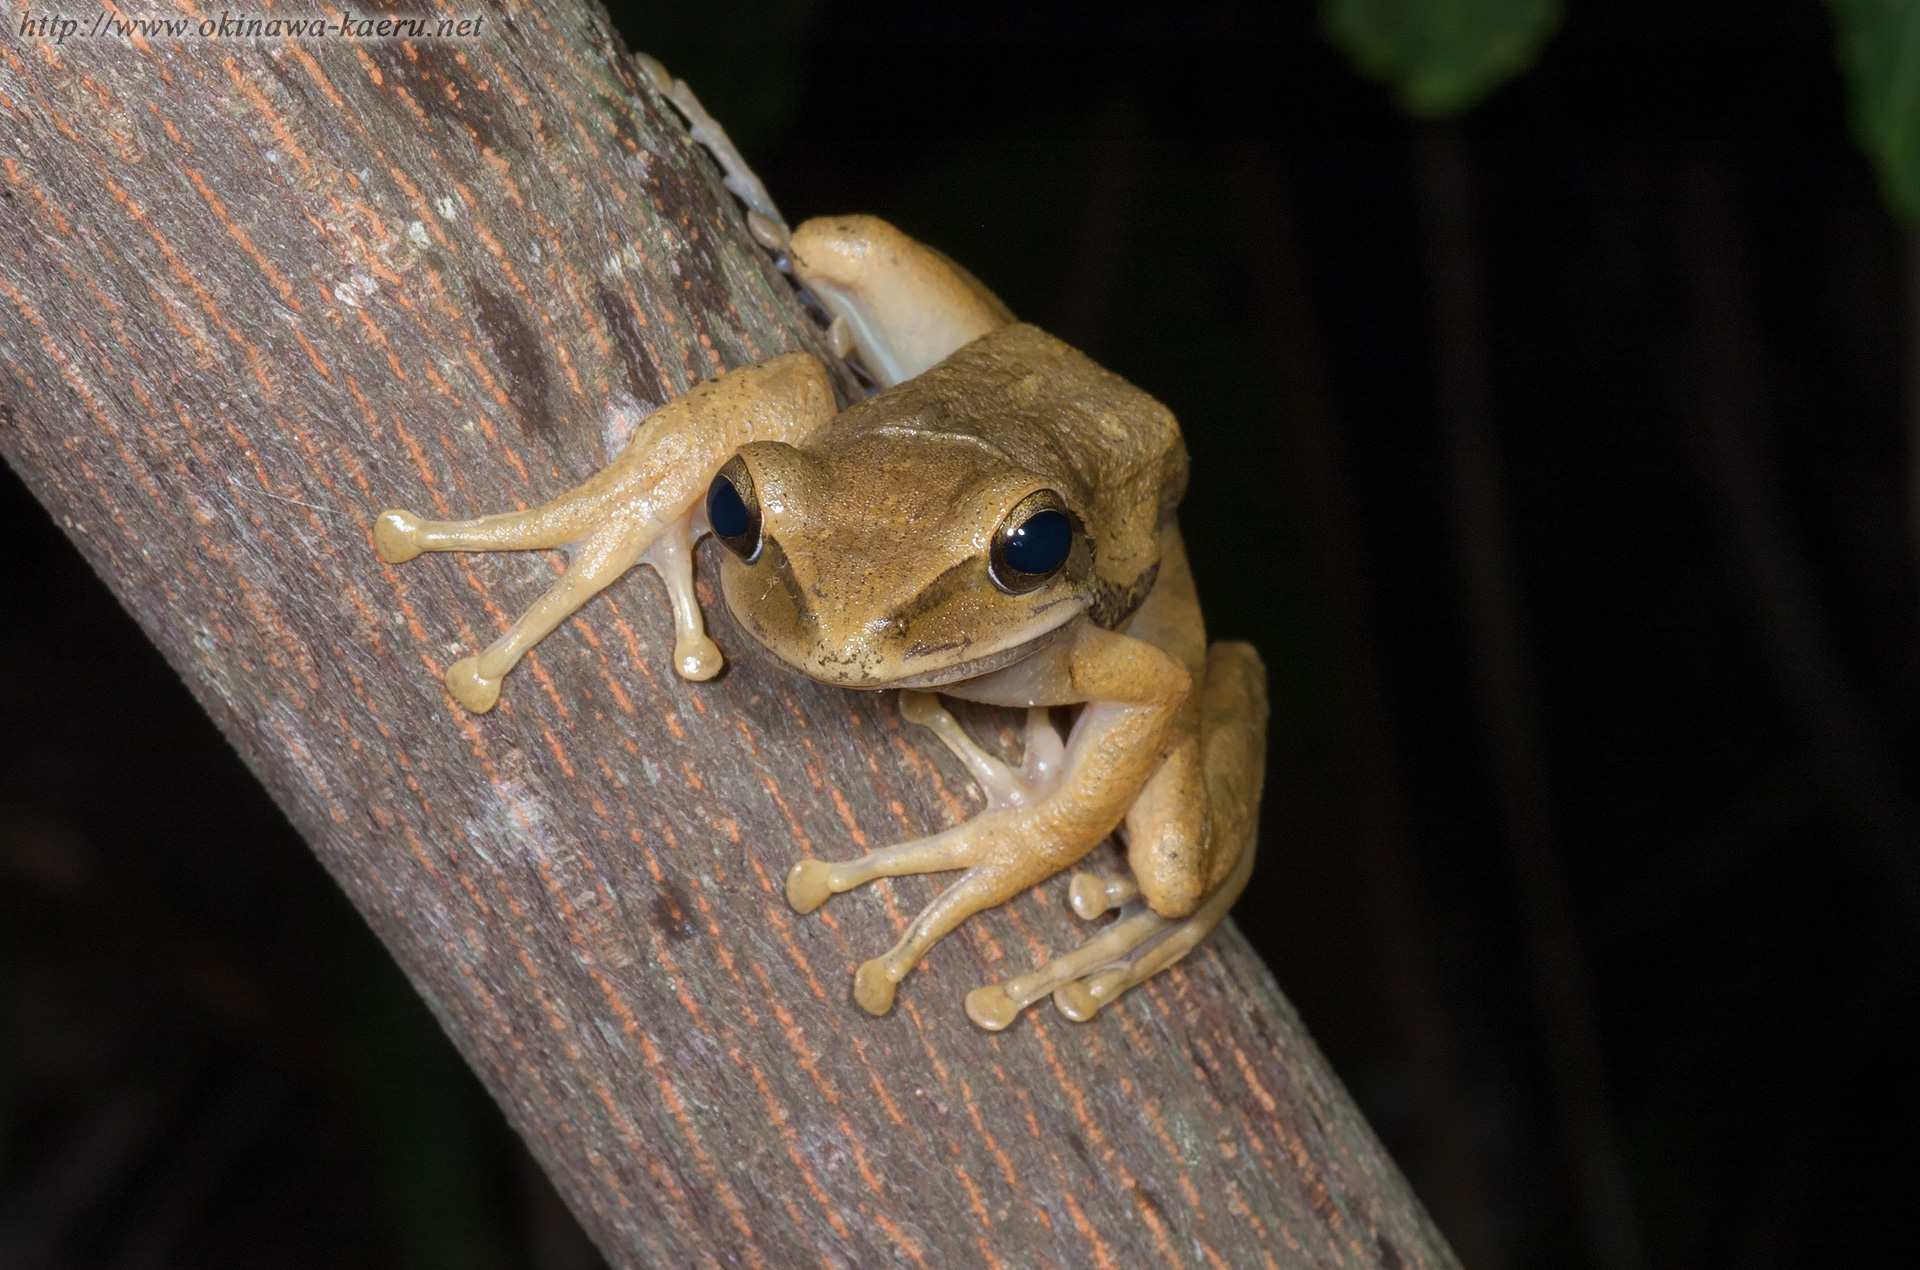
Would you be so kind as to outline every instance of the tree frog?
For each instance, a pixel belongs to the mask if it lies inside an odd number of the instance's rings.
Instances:
[[[721,669],[694,591],[692,544],[709,533],[722,545],[721,589],[736,619],[766,654],[802,676],[854,690],[898,690],[901,713],[946,743],[985,793],[988,808],[956,828],[849,860],[800,859],[786,878],[786,899],[801,914],[877,877],[956,871],[960,876],[913,920],[896,946],[857,969],[853,996],[871,1014],[888,1012],[902,977],[960,923],[1073,865],[1112,833],[1124,835],[1129,876],[1073,878],[1069,899],[1082,918],[1123,910],[1101,933],[1033,970],[970,992],[964,1006],[976,1024],[998,1031],[1044,995],[1078,1021],[1186,954],[1225,916],[1251,871],[1267,722],[1264,669],[1250,644],[1208,641],[1175,515],[1188,464],[1176,421],[1163,405],[1052,336],[1020,322],[964,268],[879,219],[855,216],[808,220],[784,243],[796,278],[834,315],[828,341],[881,390],[841,411],[821,362],[791,352],[700,384],[647,417],[604,471],[532,511],[439,523],[396,509],[378,517],[375,548],[391,564],[431,551],[569,549],[565,574],[488,649],[449,668],[446,687],[469,711],[491,710],[506,674],[527,650],[631,566],[645,561],[662,576],[674,616],[677,673],[698,682]],[[942,696],[1028,710],[1023,757],[1017,769],[981,748],[940,701]],[[1064,740],[1051,722],[1058,707],[1078,709]]]

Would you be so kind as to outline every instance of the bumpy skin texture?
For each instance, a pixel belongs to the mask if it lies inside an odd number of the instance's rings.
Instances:
[[[931,686],[979,676],[989,660],[1058,629],[1079,612],[1109,629],[1136,610],[1154,583],[1162,522],[1170,519],[1186,478],[1187,460],[1175,420],[1160,403],[1038,328],[1014,323],[985,335],[903,385],[849,408],[797,445],[762,441],[741,450],[763,503],[780,506],[766,512],[766,551],[753,563],[728,558],[722,572],[729,604],[765,648],[811,678],[852,687]],[[1014,504],[1042,489],[1055,489],[1085,522],[1087,544],[1047,586],[1010,596],[988,578],[986,543]]]
[[[1131,877],[1075,880],[1073,906],[1087,919],[1119,906],[1123,915],[1081,947],[967,997],[969,1016],[998,1030],[1043,995],[1080,1020],[1192,949],[1223,917],[1249,876],[1264,754],[1265,684],[1257,654],[1244,643],[1209,646],[1174,515],[1188,467],[1176,422],[1164,406],[1044,332],[1015,322],[983,286],[947,258],[870,217],[808,221],[792,237],[795,272],[830,308],[853,357],[888,390],[836,415],[822,366],[799,353],[725,374],[654,413],[603,473],[538,509],[462,522],[428,522],[401,510],[382,514],[375,545],[393,563],[426,551],[571,547],[569,570],[494,646],[448,670],[448,689],[471,710],[491,709],[506,671],[537,641],[635,562],[660,570],[676,611],[676,667],[686,679],[707,679],[720,668],[691,587],[691,543],[710,528],[699,496],[721,474],[752,529],[728,532],[722,591],[741,625],[777,660],[814,679],[851,688],[902,688],[903,711],[951,747],[987,793],[989,810],[946,832],[839,863],[803,859],[787,877],[787,900],[801,913],[876,877],[961,870],[961,877],[919,914],[893,949],[859,967],[853,993],[870,1013],[887,1012],[901,978],[960,922],[1073,865],[1124,823]],[[927,688],[958,698],[1030,709],[1026,755],[1018,771],[976,745]],[[1072,545],[1048,571],[1007,584],[995,547],[1041,505],[1065,514]],[[1066,741],[1053,730],[1050,709],[1079,708]]]

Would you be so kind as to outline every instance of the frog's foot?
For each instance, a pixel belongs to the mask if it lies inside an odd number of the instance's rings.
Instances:
[[[1054,957],[1038,968],[996,984],[980,987],[969,993],[964,1004],[969,1017],[981,1027],[994,1032],[1007,1028],[1025,1007],[1095,971],[1105,974],[1132,951],[1163,933],[1175,923],[1144,909],[1116,922],[1094,938],[1068,952]]]
[[[570,548],[568,566],[557,581],[481,654],[455,662],[446,672],[445,684],[450,694],[469,711],[483,714],[493,709],[499,698],[502,678],[532,647],[640,559],[642,542],[616,529],[596,531]]]
[[[934,699],[919,693],[904,697],[907,716],[934,728],[1004,802],[1018,795],[1036,798],[1030,806],[998,806],[942,833],[844,862],[801,860],[787,875],[787,899],[800,912],[811,912],[829,896],[882,877],[963,869],[963,875],[915,918],[892,950],[858,968],[854,992],[861,1005],[875,1015],[890,1009],[896,985],[935,943],[965,920],[1076,864],[1118,825],[1163,755],[1191,678],[1183,666],[1155,646],[1082,623],[1038,671],[1027,661],[1016,672],[1039,681],[1114,687],[1114,694],[1066,699],[1082,707],[1069,742],[1058,749],[1058,777],[1046,781],[1059,740],[1045,714],[1029,714],[1028,752],[1021,775],[979,750]],[[1030,682],[987,676],[970,682],[969,690],[992,700],[1058,700],[1067,690],[1043,693]]]
[[[897,985],[937,942],[974,914],[1001,904],[1079,858],[1105,835],[1074,835],[1075,840],[1063,846],[1060,820],[1037,809],[991,810],[951,830],[920,840],[870,852],[856,860],[837,862],[809,859],[796,863],[787,875],[786,894],[791,907],[804,914],[812,911],[830,897],[879,878],[965,869],[963,876],[923,909],[891,951],[862,965],[855,975],[854,997],[869,1012],[878,1016],[890,1010]]]
[[[785,251],[791,238],[787,227],[763,184],[731,141],[724,128],[708,113],[685,80],[672,77],[661,62],[645,53],[636,53],[633,59],[657,93],[669,100],[687,120],[689,135],[706,148],[722,171],[724,185],[747,206],[748,229],[762,246],[776,253]]]
[[[613,517],[599,523],[571,544],[555,541],[554,517],[545,508],[463,522],[430,522],[404,511],[386,511],[376,523],[376,547],[382,559],[396,563],[428,550],[488,550],[568,547],[569,564],[559,579],[481,654],[455,662],[445,674],[446,688],[464,708],[485,714],[497,704],[504,675],[537,643],[633,565],[644,560],[659,572],[668,593],[675,621],[675,668],[685,679],[708,680],[722,668],[722,655],[706,634],[693,583],[691,524],[698,511],[692,508],[675,516],[663,527],[635,526]]]
[[[595,476],[535,508],[459,521],[430,521],[404,509],[382,512],[374,526],[374,548],[390,564],[408,560],[425,551],[515,551],[565,548],[570,560],[562,576],[483,653],[456,663],[445,676],[448,689],[467,709],[485,713],[498,701],[502,678],[535,644],[636,563],[650,563],[664,583],[674,616],[674,668],[684,679],[709,679],[722,668],[721,653],[706,633],[693,580],[692,541],[709,530],[702,498],[717,473],[744,442],[798,440],[832,417],[837,409],[825,370],[813,356],[793,352],[704,381],[650,413],[629,431],[618,454]]]
[[[978,1025],[994,1032],[1008,1027],[1025,1007],[1051,993],[1058,1010],[1076,1022],[1085,1022],[1121,994],[1181,959],[1213,931],[1243,890],[1251,871],[1254,853],[1251,842],[1242,851],[1233,871],[1193,913],[1183,918],[1164,918],[1141,905],[1083,944],[1029,972],[973,991],[966,999],[967,1014]],[[1071,892],[1074,909],[1083,918],[1093,918],[1115,906],[1130,903],[1139,892],[1131,877],[1100,880],[1084,874],[1074,877]]]
[[[932,692],[901,690],[899,705],[903,718],[932,730],[969,772],[986,796],[989,809],[996,810],[1033,806],[1054,792],[1064,767],[1065,747],[1046,708],[1029,709],[1021,766],[1017,770],[979,746]]]

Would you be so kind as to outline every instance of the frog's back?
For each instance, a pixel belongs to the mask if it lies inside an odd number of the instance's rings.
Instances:
[[[1052,482],[1083,517],[1096,543],[1095,570],[1107,581],[1132,591],[1158,562],[1158,527],[1172,516],[1186,485],[1187,457],[1175,418],[1161,402],[1037,327],[1015,323],[974,341],[924,373],[842,413],[808,444],[849,448],[866,439],[911,432],[966,440]]]

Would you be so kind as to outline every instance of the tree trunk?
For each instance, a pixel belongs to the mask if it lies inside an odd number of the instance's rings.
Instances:
[[[960,1010],[963,992],[1084,937],[1057,881],[966,926],[905,982],[893,1014],[871,1020],[850,999],[852,969],[890,944],[939,879],[883,881],[801,919],[786,908],[779,879],[805,854],[840,857],[956,822],[979,800],[938,742],[901,726],[891,697],[819,688],[775,670],[712,604],[713,635],[733,660],[719,681],[687,685],[670,672],[671,626],[658,580],[638,569],[539,647],[485,718],[455,708],[438,683],[448,662],[485,644],[554,574],[556,555],[443,556],[383,567],[370,550],[372,514],[396,504],[447,517],[532,504],[597,469],[618,441],[615,404],[655,405],[724,368],[823,343],[676,116],[642,82],[600,8],[549,1],[482,16],[478,38],[440,41],[41,38],[10,31],[0,67],[0,447],[164,652],[393,952],[610,1259],[618,1265],[1007,1265],[1450,1266],[1456,1264],[1260,963],[1233,929],[1084,1027],[1040,1009],[1000,1036],[976,1031]]]

